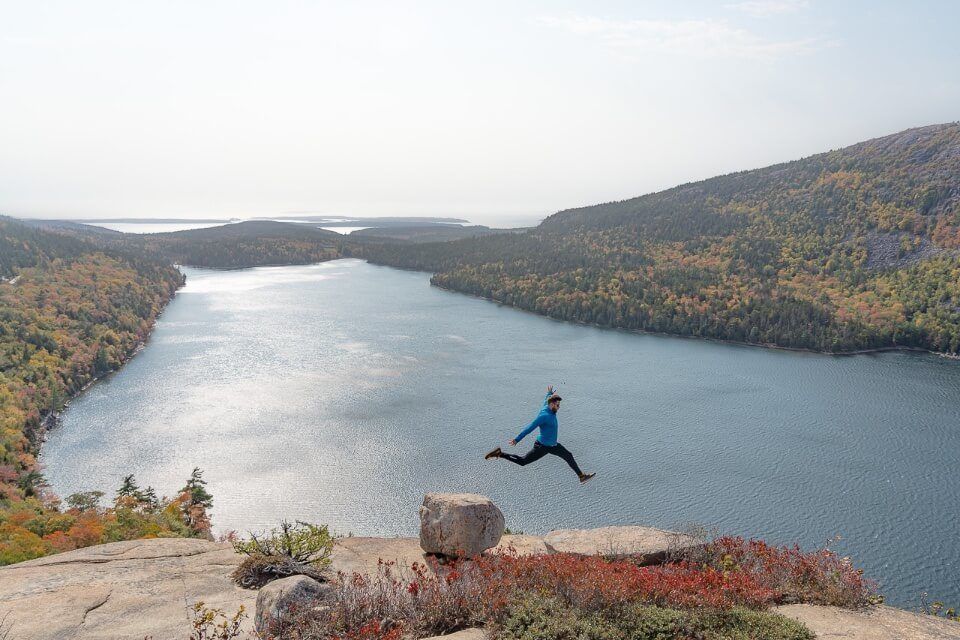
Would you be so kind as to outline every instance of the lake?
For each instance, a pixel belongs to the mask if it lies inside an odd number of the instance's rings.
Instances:
[[[600,329],[564,323],[429,286],[429,275],[341,260],[316,265],[227,271],[185,269],[187,284],[165,310],[147,346],[119,372],[96,384],[72,403],[42,449],[45,473],[59,495],[98,488],[112,496],[126,473],[170,496],[197,465],[203,469],[214,499],[215,530],[260,530],[286,518],[328,523],[335,532],[368,535],[416,535],[420,500],[427,491],[468,491],[488,495],[502,508],[510,529],[542,534],[550,529],[636,523],[671,529],[700,523],[711,530],[815,547],[841,535],[834,548],[855,558],[895,604],[914,605],[923,590],[952,604],[960,602],[960,540],[956,518],[960,483],[960,362],[902,352],[841,358]],[[551,456],[524,468],[481,455],[512,437],[537,413],[548,382],[563,395],[559,439],[596,478],[584,487],[560,459]],[[524,453],[532,444],[532,435],[515,449]]]

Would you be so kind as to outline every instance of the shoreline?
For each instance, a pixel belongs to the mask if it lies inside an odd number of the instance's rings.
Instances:
[[[152,335],[157,322],[169,305],[176,298],[178,291],[186,285],[186,275],[181,283],[155,316],[144,336],[138,340],[126,354],[118,367],[95,376],[67,398],[60,409],[47,411],[41,414],[39,427],[36,438],[36,458],[39,463],[43,453],[43,445],[46,441],[48,432],[59,428],[62,423],[62,415],[69,407],[72,402],[96,383],[118,372],[133,358],[145,348]]]
[[[448,292],[482,300],[554,321],[568,323],[605,330],[617,331],[635,334],[703,341],[729,345],[820,355],[843,357],[894,352],[914,353],[932,355],[942,359],[960,361],[960,355],[947,352],[939,352],[921,347],[897,346],[896,345],[855,350],[834,352],[798,347],[790,347],[767,343],[752,343],[727,339],[627,328],[553,317],[535,311],[480,295],[461,291],[436,284],[431,281],[430,286]],[[437,272],[421,269],[396,266],[372,261],[368,258],[358,257],[362,260],[372,265],[406,271],[435,275]]]
[[[332,261],[342,259],[350,259],[354,257],[341,255],[339,256],[318,261],[287,263],[275,263],[251,265],[236,267],[219,267],[172,263],[174,267],[179,270],[183,267],[197,269],[202,269],[214,271],[221,271],[225,272],[236,271],[247,269],[283,267],[306,266],[321,264]]]
[[[182,271],[182,267],[226,272],[267,267],[306,266],[328,262],[339,259],[349,259],[349,256],[340,256],[335,258],[307,263],[284,263],[225,268],[221,267],[212,267],[171,263],[182,274],[182,282],[164,304],[151,323],[145,335],[135,343],[132,349],[126,354],[118,367],[95,376],[75,392],[69,396],[60,409],[41,412],[39,427],[36,434],[37,461],[42,457],[42,449],[47,437],[47,433],[60,427],[62,422],[62,415],[69,407],[73,401],[95,384],[110,376],[119,372],[127,363],[144,349],[152,336],[157,322],[187,282],[187,275]]]
[[[752,343],[714,337],[689,335],[603,325],[582,321],[557,318],[481,295],[456,290],[429,282],[431,286],[450,293],[471,297],[493,303],[550,320],[605,330],[618,331],[634,334],[704,341],[728,345],[829,356],[846,357],[894,352],[919,353],[936,356],[943,359],[960,361],[960,354],[933,351],[922,347],[892,346],[879,347],[849,351],[827,351],[798,347],[790,347],[767,343]],[[413,271],[423,273],[434,273],[428,271],[399,268],[405,271]],[[376,263],[370,263],[391,268],[398,268]]]

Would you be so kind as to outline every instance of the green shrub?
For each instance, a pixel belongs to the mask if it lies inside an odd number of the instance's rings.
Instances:
[[[692,636],[706,640],[813,640],[816,636],[799,622],[774,613],[742,609],[733,609],[724,611],[691,612],[696,632],[700,634]]]
[[[960,614],[958,614],[958,608],[946,606],[942,601],[934,601],[928,604],[926,599],[928,594],[922,592],[921,597],[921,604],[919,610],[922,613],[936,617],[939,617],[956,622],[960,622]]]
[[[250,540],[233,540],[235,551],[249,555],[230,576],[241,588],[258,589],[273,580],[294,575],[304,575],[323,581],[322,569],[329,564],[334,540],[326,525],[316,525],[298,521],[294,523],[283,521],[279,527],[262,534],[250,533]]]
[[[623,637],[613,626],[604,624],[596,615],[577,615],[577,611],[563,606],[556,598],[527,595],[509,607],[505,616],[498,626],[497,633],[500,640],[618,640]],[[641,636],[636,636],[636,640],[646,640]],[[673,636],[664,636],[664,640],[673,638]]]
[[[684,633],[688,626],[689,615],[675,609],[644,605],[637,605],[619,613],[609,612],[605,623],[616,627],[622,633],[620,637],[635,638],[639,640],[673,640],[677,638],[685,638]]]
[[[646,605],[636,605],[600,613],[586,613],[563,605],[558,599],[548,596],[529,594],[511,605],[495,629],[500,640],[685,640],[692,637],[701,640],[813,640],[813,634],[799,623],[776,614],[742,609],[722,610],[693,610],[685,611]]]
[[[250,534],[250,539],[234,541],[233,546],[237,552],[249,555],[274,556],[284,556],[298,563],[309,564],[317,568],[321,568],[329,564],[334,540],[326,525],[316,525],[299,521],[292,523],[284,521],[277,527],[264,534]]]
[[[203,601],[198,601],[193,606],[193,614],[191,622],[191,631],[190,640],[234,640],[240,638],[243,634],[241,627],[243,621],[247,616],[243,605],[231,616],[216,608],[208,608]]]

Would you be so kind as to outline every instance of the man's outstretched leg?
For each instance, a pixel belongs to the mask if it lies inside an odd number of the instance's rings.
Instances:
[[[549,453],[549,449],[537,442],[529,452],[522,456],[517,454],[503,453],[499,448],[487,455],[490,457],[497,457],[505,459],[521,466],[524,466],[542,458]],[[497,455],[490,455],[494,453],[495,451]]]
[[[591,473],[585,474],[578,465],[572,453],[559,443],[558,443],[554,446],[549,448],[548,452],[561,458],[566,461],[571,468],[578,476],[582,484],[595,476],[595,473]]]

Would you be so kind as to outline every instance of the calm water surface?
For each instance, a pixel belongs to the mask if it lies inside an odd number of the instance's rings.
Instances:
[[[720,531],[816,546],[839,534],[838,551],[854,556],[896,604],[914,604],[921,590],[955,603],[960,600],[960,538],[956,511],[960,494],[960,364],[930,356],[895,354],[838,358],[603,330],[554,321],[428,286],[428,275],[343,260],[318,265],[223,272],[187,269],[188,282],[165,311],[147,347],[117,374],[97,384],[73,403],[43,449],[47,475],[60,495],[96,488],[112,494],[128,472],[167,495],[178,489],[194,466],[202,467],[215,499],[214,520],[217,530],[258,530],[285,518],[329,523],[337,532],[373,535],[416,534],[418,505],[427,491],[470,491],[492,496],[513,529],[542,533],[554,528],[634,523],[673,528],[697,522]],[[523,469],[503,461],[482,461],[482,453],[512,437],[537,413],[545,384],[553,382],[564,395],[559,438],[597,478],[583,487],[561,460],[550,457]]]

